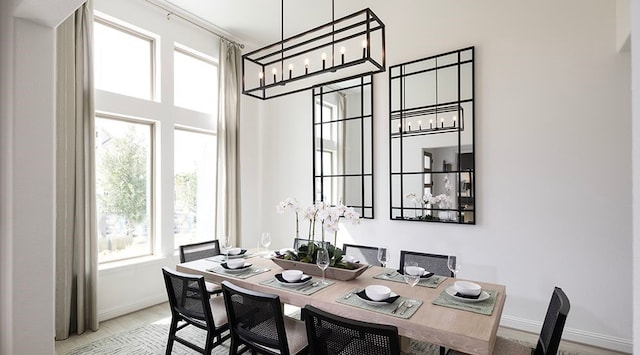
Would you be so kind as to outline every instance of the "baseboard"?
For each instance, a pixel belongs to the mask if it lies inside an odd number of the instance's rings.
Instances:
[[[582,330],[578,329],[565,327],[563,333],[563,339],[574,342],[585,344],[593,346],[632,354],[633,350],[632,340]],[[507,315],[503,315],[500,324],[502,326],[533,333],[538,335],[542,326],[542,322],[533,321],[526,319]]]
[[[145,298],[137,301],[133,303],[126,304],[121,306],[115,307],[110,308],[98,313],[98,321],[100,322],[121,316],[127,314],[162,303],[167,302],[167,297],[164,293],[163,295]]]

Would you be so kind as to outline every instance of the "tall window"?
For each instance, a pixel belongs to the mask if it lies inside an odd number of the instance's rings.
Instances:
[[[176,128],[174,136],[174,247],[185,244],[214,239],[215,235],[215,211],[216,165],[216,138],[213,134],[184,129]]]
[[[99,116],[96,119],[96,178],[99,262],[105,262],[148,255],[152,252],[151,208],[152,202],[151,186],[152,178],[151,168],[152,156],[152,135],[153,127],[149,124],[122,120],[109,117]]]
[[[154,98],[154,56],[155,42],[153,37],[104,19],[97,17],[94,23],[94,38],[95,88],[133,97],[150,100]]]
[[[218,70],[216,62],[213,58],[189,48],[176,44],[174,51],[174,104],[177,106],[207,113],[213,114],[217,112],[218,82]]]

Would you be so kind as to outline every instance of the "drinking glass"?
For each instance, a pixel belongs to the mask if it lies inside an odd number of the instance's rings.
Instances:
[[[377,260],[379,261],[383,268],[386,268],[386,265],[388,262],[389,261],[387,248],[381,247],[379,247],[377,253]],[[384,276],[385,277],[389,276],[385,273]]]
[[[228,250],[232,248],[232,245],[228,236],[220,236],[219,238],[218,236],[220,247],[222,252],[225,257],[225,263],[228,259]]]
[[[457,264],[457,260],[456,256],[450,255],[448,256],[447,265],[448,269],[454,274],[454,278],[457,277],[457,273],[461,270],[461,266],[458,262]]]
[[[269,258],[269,254],[270,254],[268,247],[270,246],[271,242],[271,236],[269,232],[264,232],[261,234],[261,238],[260,241],[262,246],[266,249],[265,253],[264,258]]]
[[[418,263],[416,262],[405,262],[404,267],[403,273],[403,277],[406,283],[413,287],[419,282],[420,278],[422,275],[416,273],[416,268],[419,267]]]
[[[328,283],[325,280],[325,271],[328,267],[330,262],[329,253],[327,249],[323,248],[319,249],[318,248],[317,254],[316,263],[318,267],[322,270],[323,277],[322,280],[322,284],[325,285]]]

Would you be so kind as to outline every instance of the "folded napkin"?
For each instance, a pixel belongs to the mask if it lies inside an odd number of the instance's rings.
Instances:
[[[313,277],[310,276],[308,275],[303,275],[303,276],[299,281],[291,282],[284,279],[281,273],[279,273],[274,275],[274,277],[279,281],[283,283],[287,283],[296,284],[304,282],[305,282]]]
[[[424,279],[429,278],[435,274],[432,272],[427,272],[427,273],[419,277],[422,279]],[[398,273],[402,275],[403,275],[403,270],[397,270]]]
[[[361,291],[356,293],[356,295],[362,299],[374,302],[385,302],[390,304],[396,301],[400,296],[398,295],[391,297],[388,298],[388,299],[380,301],[375,301],[371,299],[366,295],[366,291],[364,290]]]
[[[461,294],[460,292],[456,292],[455,296],[457,297],[469,299],[478,299],[482,293],[481,291],[479,294],[475,295]]]
[[[247,268],[252,266],[252,264],[245,264],[241,267],[237,268],[232,268],[228,266],[226,262],[220,264],[224,269],[229,270],[238,270]]]

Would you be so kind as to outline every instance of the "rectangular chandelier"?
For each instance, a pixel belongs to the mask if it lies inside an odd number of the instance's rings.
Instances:
[[[303,91],[320,84],[345,78],[366,75],[385,71],[385,27],[382,21],[368,8],[253,51],[242,56],[243,94],[265,100]]]

